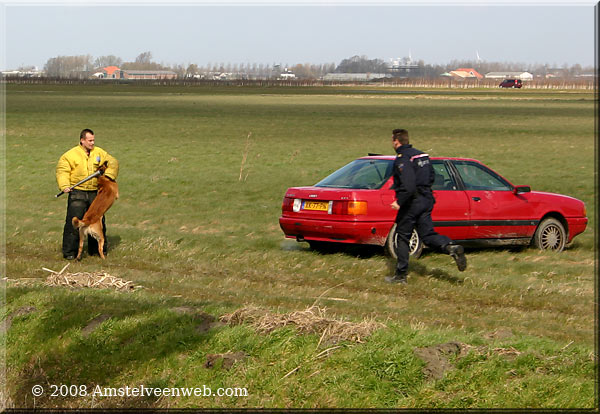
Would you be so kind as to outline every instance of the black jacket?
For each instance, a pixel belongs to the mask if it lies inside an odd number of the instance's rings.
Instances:
[[[412,200],[418,194],[426,195],[431,194],[431,186],[434,180],[434,172],[429,157],[429,155],[412,147],[411,144],[403,145],[396,149],[397,155],[393,167],[393,177],[394,183],[391,189],[395,190],[397,203],[401,205]]]

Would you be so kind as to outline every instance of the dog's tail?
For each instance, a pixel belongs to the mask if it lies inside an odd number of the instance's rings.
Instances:
[[[84,225],[83,221],[82,221],[76,217],[73,217],[72,222],[73,227],[76,229],[80,228],[80,227],[84,226]]]

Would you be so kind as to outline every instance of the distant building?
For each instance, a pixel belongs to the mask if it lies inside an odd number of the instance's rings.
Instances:
[[[395,77],[410,77],[421,76],[421,69],[418,64],[413,61],[409,53],[409,57],[390,59],[390,63],[388,65],[388,71]]]
[[[587,78],[589,79],[597,77],[595,72],[583,72],[575,76],[575,78]]]
[[[378,79],[389,78],[393,76],[389,74],[373,73],[327,73],[323,78],[324,81],[370,81]]]
[[[175,72],[162,70],[137,70],[121,69],[115,66],[103,67],[99,72],[94,73],[92,76],[96,78],[105,79],[174,79],[178,76]]]
[[[99,72],[101,75],[97,77],[101,78],[112,79],[116,79],[120,77],[120,73],[121,71],[118,67],[114,66],[103,67],[102,70]],[[94,76],[96,75],[95,73]]]
[[[14,70],[4,71],[0,72],[0,76],[1,75],[5,77],[15,77],[26,78],[39,77],[43,76],[43,72],[38,70],[36,69],[38,68],[34,68],[30,70]]]
[[[512,79],[529,80],[533,80],[533,74],[526,72],[490,72],[485,75],[485,79]]]
[[[484,78],[484,76],[478,73],[475,69],[471,68],[460,68],[449,72],[450,75],[455,78],[462,79],[477,79],[479,80]]]
[[[546,71],[545,77],[548,78],[564,78],[568,77],[568,70],[564,68],[548,68]]]
[[[124,79],[173,79],[177,78],[177,74],[173,71],[159,70],[121,70],[121,78]]]

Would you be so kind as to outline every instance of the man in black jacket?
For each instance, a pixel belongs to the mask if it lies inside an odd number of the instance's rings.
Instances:
[[[428,247],[433,248],[450,255],[454,258],[459,271],[465,271],[467,264],[464,249],[461,245],[454,244],[450,238],[435,232],[432,221],[431,214],[435,201],[431,188],[434,180],[434,171],[428,155],[412,147],[409,143],[408,131],[404,129],[393,129],[392,144],[397,154],[393,168],[393,177],[394,183],[392,187],[396,194],[396,199],[391,206],[398,211],[396,219],[397,249],[397,266],[394,276],[389,276],[384,279],[391,283],[407,283],[407,277],[409,254],[409,240],[415,227],[421,239]]]

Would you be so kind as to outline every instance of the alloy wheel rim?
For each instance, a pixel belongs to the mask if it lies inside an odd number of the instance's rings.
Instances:
[[[409,255],[412,255],[417,249],[419,240],[417,235],[416,232],[413,232],[410,239],[408,244],[409,250]],[[398,238],[397,234],[394,234],[394,239],[393,237],[394,243],[394,251],[397,251],[398,243]]]
[[[559,248],[562,243],[562,237],[560,229],[556,226],[552,225],[545,228],[542,234],[542,245],[544,249],[555,250]]]
[[[413,232],[409,241],[409,252],[412,253],[415,251],[418,245],[418,238],[417,234]]]

